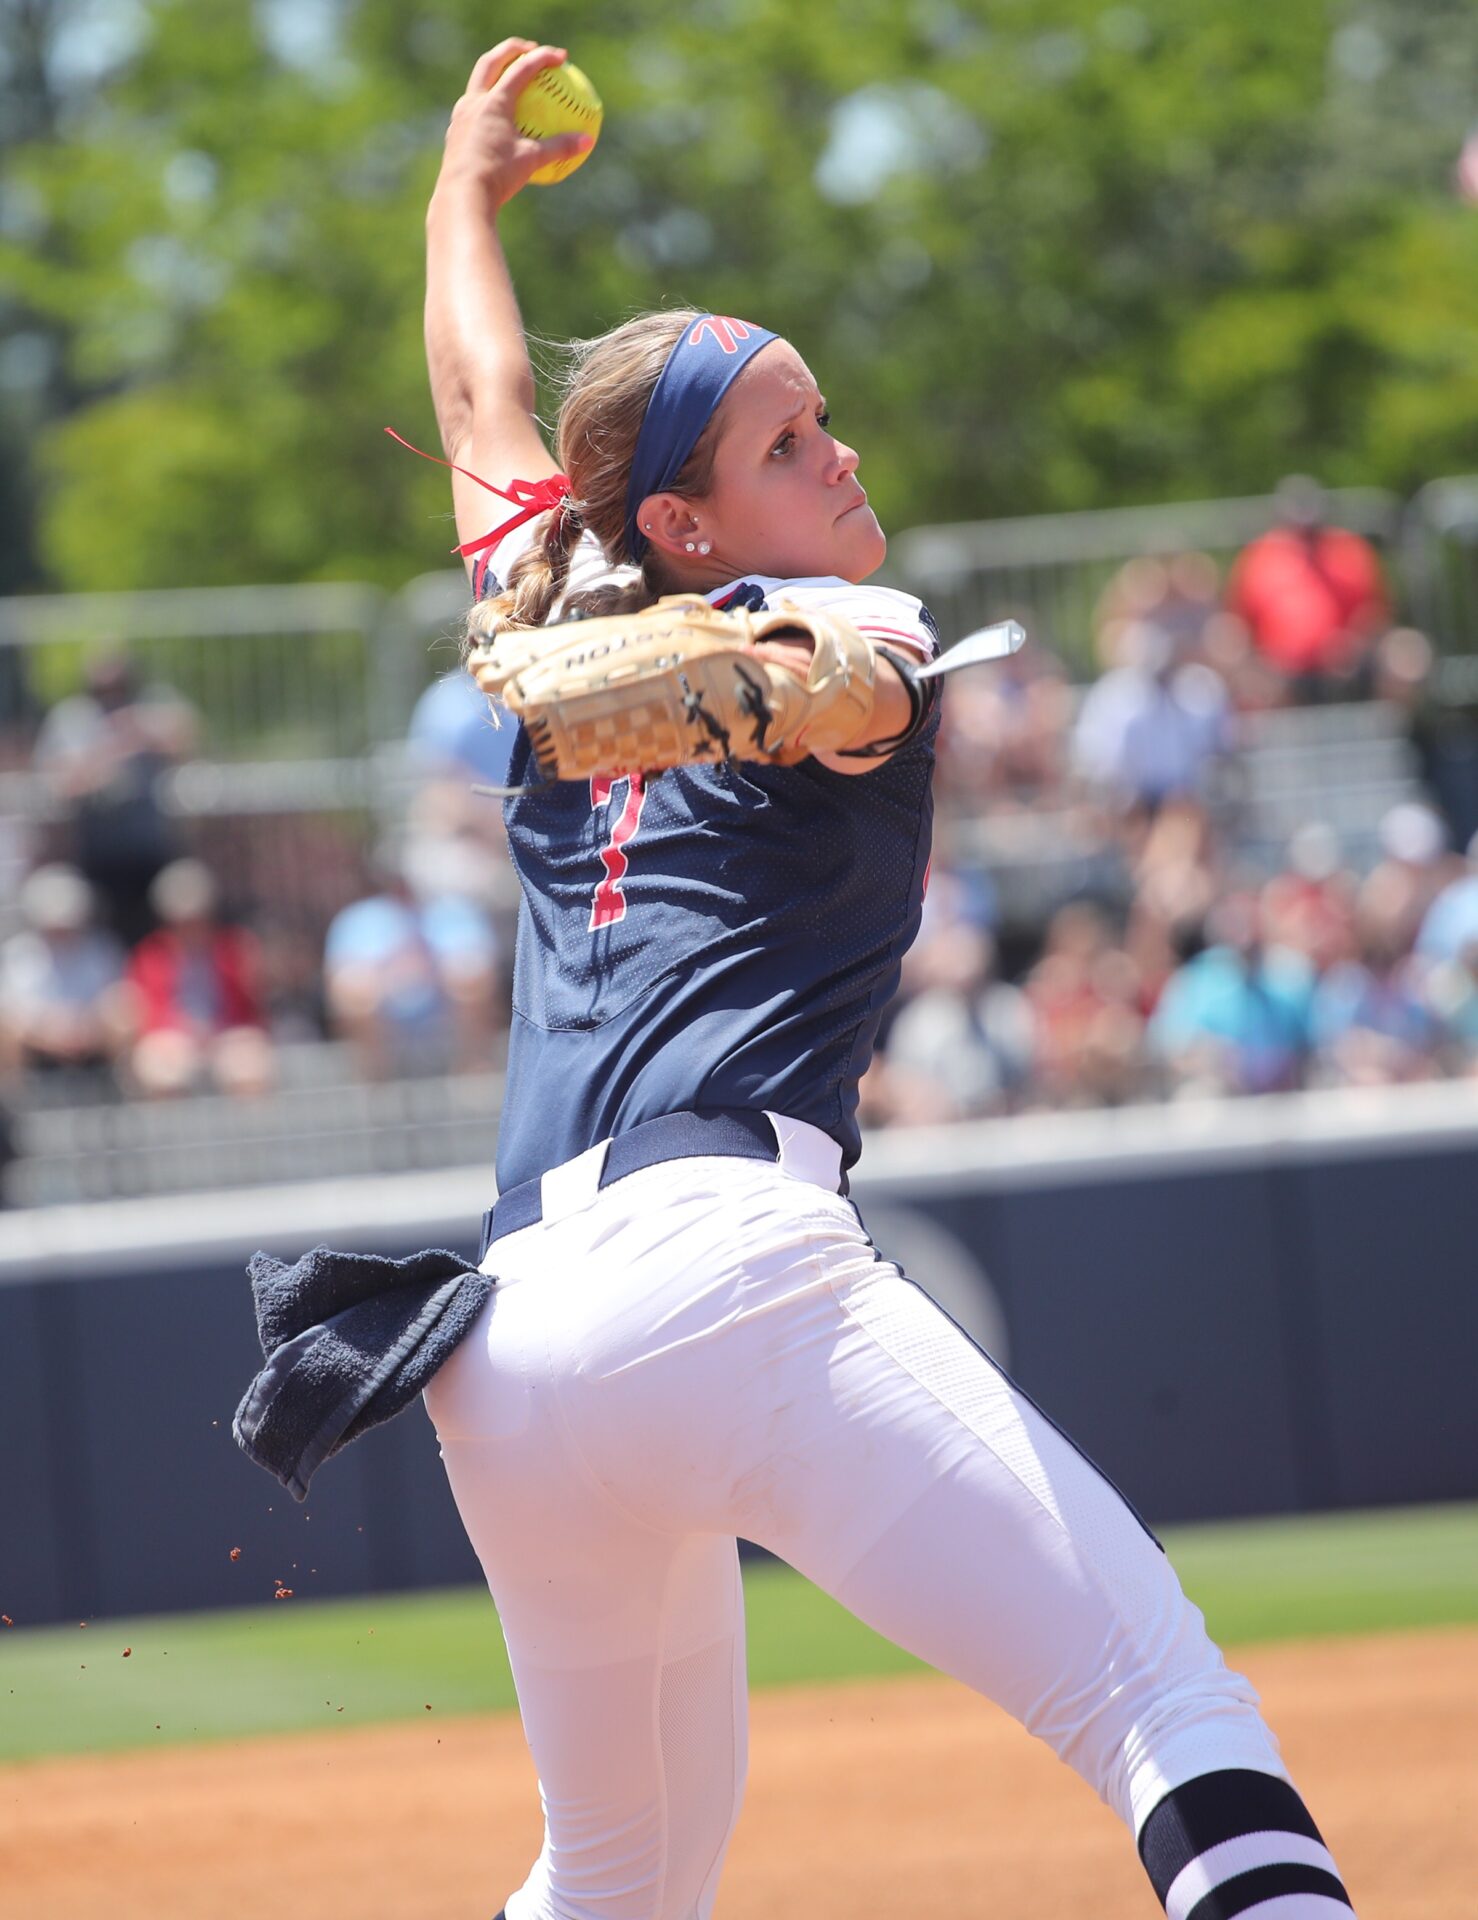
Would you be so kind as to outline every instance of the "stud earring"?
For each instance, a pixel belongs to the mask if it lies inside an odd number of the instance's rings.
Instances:
[[[700,555],[707,555],[711,550],[711,544],[708,540],[699,541],[697,550]]]
[[[691,541],[685,542],[685,550],[689,553],[693,553],[695,550],[695,543]]]

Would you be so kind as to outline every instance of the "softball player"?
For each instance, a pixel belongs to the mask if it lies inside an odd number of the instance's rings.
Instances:
[[[859,1149],[855,1090],[919,914],[927,874],[934,711],[884,658],[866,758],[826,755],[789,768],[741,763],[539,785],[522,733],[513,747],[507,829],[522,888],[507,1096],[484,1265],[498,1280],[486,1316],[427,1392],[450,1481],[500,1613],[543,1796],[546,1843],[506,1920],[692,1920],[710,1914],[745,1775],[745,1675],[737,1535],[760,1541],[900,1645],[1001,1703],[1088,1781],[1132,1831],[1156,1893],[1175,1920],[1332,1920],[1351,1904],[1244,1679],[1227,1669],[1155,1541],[1123,1498],[1006,1376],[871,1243],[845,1188]],[[918,600],[862,584],[883,560],[885,540],[809,371],[793,347],[746,320],[690,312],[645,316],[580,349],[558,421],[558,469],[533,420],[533,384],[495,216],[535,169],[573,144],[524,140],[511,121],[516,93],[563,52],[518,40],[483,56],[455,110],[428,222],[427,359],[476,592],[516,625],[645,603],[665,589],[758,607],[777,592],[833,607],[900,660],[933,652],[933,624]],[[519,508],[485,535],[487,484]]]

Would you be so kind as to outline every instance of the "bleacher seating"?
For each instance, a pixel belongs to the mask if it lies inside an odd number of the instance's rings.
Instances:
[[[1403,731],[1401,714],[1386,703],[1371,702],[1251,713],[1241,716],[1238,749],[1218,783],[1212,808],[1225,842],[1245,865],[1266,876],[1279,869],[1294,831],[1312,822],[1325,822],[1338,833],[1345,862],[1362,874],[1379,859],[1378,827],[1393,806],[1424,797],[1415,751]],[[952,857],[981,867],[990,875],[1003,921],[1015,927],[1040,926],[1056,907],[1075,895],[1090,894],[1108,904],[1126,902],[1132,882],[1116,846],[1103,838],[1081,806],[1031,806],[1019,811],[983,814],[954,824]]]
[[[1394,806],[1421,797],[1419,767],[1399,711],[1384,702],[1291,709],[1244,715],[1238,759],[1239,815],[1234,827],[1237,844],[1265,865],[1280,858],[1293,831],[1312,821],[1324,822],[1338,833],[1347,861],[1358,870],[1369,869],[1377,857],[1379,823]]]
[[[171,1101],[122,1101],[26,1105],[15,1116],[13,1134],[19,1156],[4,1174],[4,1199],[9,1206],[46,1205],[402,1170],[487,1164],[491,1168],[503,1083],[501,1072],[370,1082],[355,1081],[339,1046],[288,1049],[282,1085],[259,1100],[202,1094]]]

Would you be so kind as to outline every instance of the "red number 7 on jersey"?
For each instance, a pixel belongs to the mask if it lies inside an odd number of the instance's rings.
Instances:
[[[627,775],[597,776],[591,779],[591,809],[610,804],[614,787],[624,781],[627,790],[620,811],[611,822],[609,840],[599,851],[605,872],[593,895],[589,931],[593,932],[624,920],[627,909],[627,900],[621,885],[629,864],[625,848],[637,833],[645,797],[644,777],[639,771]]]

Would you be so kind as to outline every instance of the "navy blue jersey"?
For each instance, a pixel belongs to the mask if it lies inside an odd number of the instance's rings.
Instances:
[[[937,714],[919,738],[861,777],[839,774],[812,758],[791,769],[737,762],[581,783],[549,782],[504,803],[508,838],[521,885],[507,1087],[496,1163],[500,1191],[535,1175],[654,1115],[695,1107],[767,1108],[810,1122],[838,1140],[846,1167],[858,1158],[857,1088],[904,955],[918,928],[930,848],[933,746]],[[900,651],[933,652],[932,621],[912,596],[835,581],[754,579],[738,588],[751,607],[782,593],[805,605],[825,602]],[[509,766],[509,784],[538,783],[527,739],[520,729]],[[709,596],[720,606],[737,597],[732,585]]]

